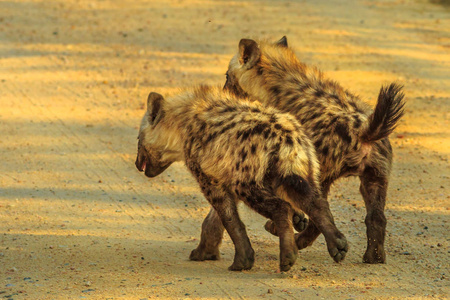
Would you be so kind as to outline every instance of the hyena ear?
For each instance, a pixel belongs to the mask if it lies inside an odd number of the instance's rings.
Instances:
[[[274,44],[277,46],[283,47],[287,48],[288,46],[287,38],[288,37],[284,36]]]
[[[164,113],[163,108],[163,104],[164,100],[163,96],[157,93],[153,92],[151,92],[148,97],[147,102],[147,109],[149,116],[149,120],[152,125],[156,125],[160,120],[162,117]]]
[[[239,58],[239,62],[248,69],[250,69],[255,66],[258,61],[259,61],[261,54],[258,44],[253,40],[249,39],[241,39],[239,43],[239,52],[240,56]]]

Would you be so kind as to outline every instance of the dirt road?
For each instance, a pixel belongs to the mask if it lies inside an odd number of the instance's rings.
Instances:
[[[0,1],[0,298],[15,299],[207,299],[337,299],[446,298],[449,294],[450,243],[449,239],[450,75],[450,7],[447,2],[418,0],[380,1],[270,1],[142,0],[134,1],[38,0]],[[364,207],[356,178],[341,180],[331,189],[330,202],[338,226],[350,241],[350,253],[341,264],[335,264],[328,255],[322,236],[312,247],[302,250],[295,266],[288,273],[278,273],[278,241],[263,230],[264,219],[242,206],[241,213],[256,253],[256,263],[251,271],[233,273],[227,270],[235,253],[228,235],[222,244],[222,261],[192,262],[188,260],[189,253],[197,245],[202,221],[210,208],[183,164],[175,164],[157,178],[149,179],[134,168],[137,131],[147,94],[151,91],[166,93],[194,83],[224,84],[227,65],[241,37],[266,37],[275,40],[285,35],[304,62],[317,65],[333,78],[374,105],[381,84],[397,80],[405,85],[407,112],[392,138],[396,158],[387,203],[388,234],[386,243],[388,262],[382,265],[364,265],[361,258],[365,248]]]

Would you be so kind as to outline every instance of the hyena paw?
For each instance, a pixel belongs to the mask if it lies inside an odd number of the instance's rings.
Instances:
[[[296,252],[292,252],[282,256],[280,259],[280,271],[289,271],[294,264],[295,264],[297,257],[297,255],[298,251]]]
[[[293,224],[294,228],[297,232],[301,232],[305,230],[308,224],[309,220],[307,216],[302,212],[298,213],[296,212],[293,217]],[[264,227],[266,231],[267,231],[273,235],[278,236],[278,233],[275,225],[273,221],[272,220],[268,220],[265,225]]]
[[[235,271],[250,270],[252,267],[254,263],[254,253],[253,248],[247,256],[242,256],[235,255],[234,261],[232,265],[228,268],[231,271]]]
[[[266,231],[267,231],[273,235],[278,236],[278,231],[277,233],[276,227],[273,221],[272,220],[268,220],[265,225],[264,227]]]
[[[189,259],[193,261],[215,260],[219,260],[220,258],[220,254],[218,250],[216,251],[207,251],[197,248],[193,250],[192,251],[189,258]]]
[[[334,241],[328,248],[329,253],[335,262],[339,262],[343,260],[345,257],[347,253],[348,249],[348,244],[346,239],[343,235],[341,238],[338,238],[334,240]]]
[[[386,263],[386,259],[384,249],[380,248],[382,249],[374,249],[371,251],[368,249],[365,253],[363,257],[363,262],[366,263],[373,264],[382,263]]]
[[[305,230],[308,224],[309,220],[307,216],[302,212],[296,212],[293,217],[293,225],[295,229],[297,232],[301,232]]]

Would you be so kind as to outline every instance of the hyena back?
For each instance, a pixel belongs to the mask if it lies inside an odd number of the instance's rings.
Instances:
[[[348,176],[359,176],[361,181],[360,190],[365,202],[367,213],[365,221],[367,228],[367,248],[362,261],[369,263],[385,263],[384,241],[385,237],[386,219],[384,213],[385,201],[392,161],[392,150],[388,137],[403,114],[403,98],[402,87],[394,83],[381,88],[375,111],[367,104],[335,82],[325,78],[318,69],[306,65],[299,61],[292,50],[288,47],[285,36],[278,43],[271,43],[264,41],[257,42],[249,39],[242,39],[239,44],[239,52],[230,60],[225,88],[240,96],[246,95],[256,98],[267,106],[271,106],[295,116],[313,142],[320,164],[320,180],[323,196],[326,200],[331,184],[338,178]],[[320,233],[313,222],[310,222],[305,230],[296,237],[298,248],[303,248],[311,244]]]
[[[162,172],[174,161],[184,161],[199,184],[203,193],[213,208],[203,223],[200,245],[191,252],[190,260],[219,259],[219,246],[226,228],[235,246],[235,259],[229,270],[251,269],[254,261],[254,253],[242,222],[237,211],[237,202],[242,201],[275,224],[280,240],[280,269],[286,271],[290,269],[297,257],[298,249],[295,242],[292,222],[293,210],[306,212],[325,236],[330,254],[337,263],[344,258],[347,250],[347,243],[345,238],[336,227],[327,202],[321,196],[319,179],[319,166],[313,145],[293,116],[242,99],[237,100],[235,96],[220,89],[202,86],[192,89],[166,100],[160,94],[152,93],[148,97],[147,111],[143,118],[140,129],[136,167],[150,177],[156,176]]]

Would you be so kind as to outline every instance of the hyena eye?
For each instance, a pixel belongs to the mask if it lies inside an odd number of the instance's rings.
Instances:
[[[224,74],[226,75],[226,80],[230,79],[229,78],[229,77],[228,73]]]

